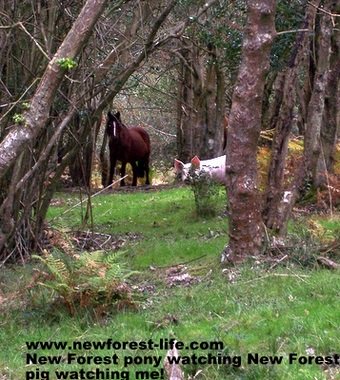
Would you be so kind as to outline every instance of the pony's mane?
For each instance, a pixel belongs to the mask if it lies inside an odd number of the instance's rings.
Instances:
[[[109,136],[113,136],[114,134],[112,128],[113,130],[113,123],[116,122],[116,123],[120,128],[124,129],[128,129],[128,128],[121,120],[120,114],[119,110],[118,112],[114,114],[109,111],[107,115],[108,117],[106,127],[106,131]]]

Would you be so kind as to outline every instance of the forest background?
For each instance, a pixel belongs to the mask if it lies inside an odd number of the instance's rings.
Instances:
[[[223,245],[214,248],[214,255],[230,263],[236,264],[272,251],[281,250],[280,262],[291,243],[289,234],[295,206],[302,212],[326,215],[331,238],[316,250],[310,249],[315,264],[338,270],[338,251],[339,161],[337,147],[339,124],[339,6],[336,1],[226,1],[154,0],[109,2],[104,0],[72,1],[2,1],[0,5],[0,255],[1,266],[15,263],[28,264],[33,253],[45,252],[48,236],[53,243],[50,220],[55,198],[66,185],[78,188],[86,203],[78,228],[99,229],[102,222],[94,217],[92,195],[95,188],[106,184],[106,174],[109,166],[105,125],[107,110],[119,110],[126,125],[142,124],[151,136],[153,179],[155,184],[172,182],[171,172],[174,156],[187,163],[195,155],[207,159],[226,154],[227,196],[222,203],[228,203],[228,222],[223,228]],[[186,204],[182,206],[180,192],[169,196],[176,205],[188,211],[190,201],[184,196]],[[74,301],[67,292],[63,296],[70,313],[75,314]],[[304,237],[293,249],[303,246],[308,239]],[[165,221],[154,220],[156,227]],[[206,230],[206,221],[199,221]],[[228,127],[225,141],[226,117]]]

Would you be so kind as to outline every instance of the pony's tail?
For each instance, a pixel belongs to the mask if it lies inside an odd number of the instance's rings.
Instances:
[[[139,160],[138,162],[137,160],[137,176],[138,178],[142,178],[144,177],[145,169],[145,164],[143,160]]]

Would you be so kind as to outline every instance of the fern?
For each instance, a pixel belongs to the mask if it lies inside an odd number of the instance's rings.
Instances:
[[[66,263],[62,259],[51,254],[47,256],[43,257],[35,255],[32,257],[41,261],[45,265],[52,276],[54,280],[53,282],[58,289],[67,289],[70,287],[70,283],[72,278],[70,269],[67,267]],[[53,289],[53,286],[49,283],[49,287]],[[47,285],[48,284],[42,284]]]
[[[135,273],[127,269],[125,265],[121,260],[121,255],[113,254],[108,254],[104,251],[86,252],[77,258],[65,255],[58,251],[54,251],[53,253],[45,257],[35,256],[33,257],[39,260],[46,266],[49,273],[49,281],[38,284],[57,293],[63,300],[72,315],[78,310],[85,307],[94,309],[100,306],[101,310],[106,309],[118,302],[125,300],[128,304],[132,304],[130,287],[126,284],[125,279]]]

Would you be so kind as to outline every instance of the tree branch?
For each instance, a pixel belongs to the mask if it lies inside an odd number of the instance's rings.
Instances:
[[[74,59],[88,39],[92,32],[95,24],[104,10],[107,0],[87,0],[87,1],[57,52],[49,63],[30,103],[30,109],[23,114],[23,122],[19,125],[12,128],[0,145],[0,179],[6,172],[18,156],[25,148],[38,134],[44,127],[48,119],[49,111],[57,90],[64,76],[65,71],[59,63],[59,59],[64,58]]]

